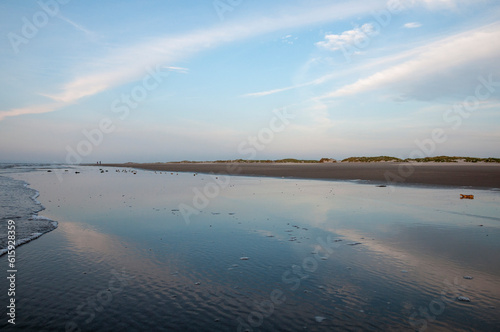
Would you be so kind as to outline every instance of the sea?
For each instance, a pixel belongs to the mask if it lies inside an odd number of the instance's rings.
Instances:
[[[31,164],[1,165],[0,178],[1,221],[15,220],[17,238],[26,242],[15,249],[15,280],[0,278],[0,306],[6,308],[0,318],[0,331],[453,331],[498,331],[500,321],[500,191],[487,189],[429,186],[382,186],[371,182],[315,180],[151,171],[110,167]],[[9,277],[9,253],[0,257],[0,269]],[[9,305],[15,299],[15,325],[10,322]],[[461,199],[461,194],[474,195],[474,199]],[[4,227],[0,233],[4,242],[6,235]],[[13,286],[16,295],[8,295]]]
[[[37,199],[39,195],[38,191],[29,187],[29,184],[21,180],[16,180],[10,177],[9,174],[17,174],[27,172],[48,170],[59,167],[54,165],[40,164],[10,164],[0,163],[0,256],[6,253],[8,248],[7,229],[8,221],[12,219],[15,223],[16,233],[16,246],[21,245],[37,238],[43,234],[54,230],[57,226],[57,221],[46,218],[38,213],[45,209]]]

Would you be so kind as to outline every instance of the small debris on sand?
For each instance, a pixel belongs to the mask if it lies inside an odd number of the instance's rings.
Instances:
[[[467,276],[463,276],[464,279],[467,279],[470,280],[474,278],[471,276],[465,275]]]
[[[459,296],[457,299],[458,301],[467,302],[471,302],[471,300],[467,297],[463,296]]]
[[[316,322],[322,323],[321,322],[327,318],[320,316],[315,316],[315,318]]]
[[[240,260],[249,260],[249,257],[240,257]]]

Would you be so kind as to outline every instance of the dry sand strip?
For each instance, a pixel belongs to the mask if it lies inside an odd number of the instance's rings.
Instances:
[[[500,188],[500,164],[480,163],[408,163],[386,162],[363,163],[359,162],[341,163],[208,163],[137,163],[115,164],[103,164],[98,166],[122,167],[173,172],[188,172],[277,177],[288,177],[310,179],[361,180],[367,180],[387,184],[417,184],[485,188]]]

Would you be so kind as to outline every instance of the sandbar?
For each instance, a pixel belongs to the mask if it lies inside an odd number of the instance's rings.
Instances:
[[[425,163],[395,162],[373,162],[369,163],[359,162],[317,163],[226,163],[206,162],[186,163],[169,162],[165,163],[138,163],[102,164],[97,166],[123,167],[158,171],[206,173],[238,175],[313,179],[348,180],[362,180],[385,184],[412,184],[435,185],[481,188],[500,188],[500,164],[496,163]]]

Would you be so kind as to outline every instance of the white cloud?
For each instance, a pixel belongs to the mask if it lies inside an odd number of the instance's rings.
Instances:
[[[418,22],[411,22],[404,24],[404,27],[407,28],[418,28],[422,26],[422,24]]]
[[[189,69],[187,68],[182,67],[168,66],[166,66],[162,67],[170,71],[174,71],[180,73],[184,73],[184,74],[189,72]]]
[[[494,40],[500,40],[500,24],[493,24],[482,28],[452,36],[421,47],[417,50],[412,50],[414,56],[407,61],[393,66],[361,79],[352,84],[346,85],[327,95],[327,97],[338,97],[352,95],[361,93],[390,86],[396,87],[401,84],[405,84],[410,80],[414,82],[437,77],[436,74],[469,64],[481,63],[485,59],[500,58],[500,44],[491,42]]]
[[[0,112],[0,121],[7,117],[18,116],[28,114],[38,114],[50,112],[61,108],[69,104],[63,103],[51,103],[49,104],[45,104],[33,106],[19,108],[11,109],[8,111],[4,111]]]
[[[76,29],[85,34],[89,36],[91,36],[95,34],[81,25],[71,20],[59,13],[57,16],[58,17],[71,25]]]
[[[319,84],[315,81],[308,82],[301,84],[294,85],[282,88],[280,88],[264,91],[259,92],[249,93],[242,95],[242,97],[260,97],[269,95],[286,91],[303,87],[311,85]]]
[[[470,3],[473,4],[477,2],[477,0],[407,0],[402,3],[406,3],[411,6],[422,5],[429,9],[433,10],[444,9],[442,8],[451,9],[455,9],[460,4],[466,4]],[[389,0],[389,2],[395,2],[400,0]]]
[[[299,38],[295,37],[293,39],[293,36],[289,34],[287,35],[282,37],[281,39],[282,43],[289,44],[289,45],[293,45],[295,39],[296,40]]]
[[[370,12],[382,7],[378,1],[370,1],[361,7],[350,2],[320,7],[316,7],[298,10],[294,13],[277,17],[266,17],[258,19],[253,18],[244,22],[220,25],[201,31],[197,31],[174,37],[168,37],[160,38],[118,49],[101,59],[92,61],[98,63],[97,68],[104,65],[105,69],[91,70],[64,84],[59,92],[40,94],[62,103],[61,106],[75,102],[81,98],[91,96],[111,88],[142,79],[146,73],[146,68],[154,68],[158,65],[174,63],[208,48],[213,48],[223,44],[236,41],[283,29],[287,29],[325,22],[329,22]],[[20,114],[14,110],[4,111],[1,119],[6,116]],[[39,114],[40,107],[35,105],[30,109],[36,109]],[[28,114],[29,107],[24,109],[22,114]],[[55,110],[47,108],[47,112]],[[78,28],[74,24],[67,22]]]
[[[339,76],[339,73],[335,72],[335,73],[324,75],[320,77],[313,80],[302,83],[289,86],[282,88],[273,89],[264,91],[249,93],[243,95],[240,97],[260,97],[269,95],[286,91],[300,88],[309,86],[313,86],[322,84]]]
[[[290,86],[288,87],[275,89],[264,91],[259,92],[249,93],[242,95],[242,97],[260,97],[269,95],[277,93],[294,89],[298,87],[299,86]]]
[[[373,25],[368,23],[361,26],[362,27],[357,27],[351,30],[345,31],[340,34],[327,34],[325,37],[325,41],[321,41],[316,43],[317,46],[323,48],[333,51],[342,50],[346,48],[346,46],[358,45],[362,44],[368,39],[372,36],[377,35]]]

